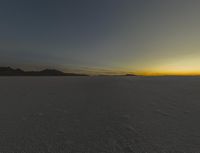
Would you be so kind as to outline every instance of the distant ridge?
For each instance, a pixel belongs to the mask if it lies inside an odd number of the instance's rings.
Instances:
[[[88,76],[85,74],[69,73],[65,73],[61,71],[54,69],[45,69],[41,71],[26,71],[19,69],[14,69],[10,67],[0,67],[0,76]]]
[[[138,75],[132,74],[127,74],[124,76],[136,76]]]

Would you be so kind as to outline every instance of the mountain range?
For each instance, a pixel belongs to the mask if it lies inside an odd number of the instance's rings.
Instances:
[[[18,69],[14,69],[10,67],[0,67],[0,76],[88,76],[85,74],[69,73],[65,73],[61,71],[54,69],[46,69],[39,71],[25,71],[21,69],[17,68]]]

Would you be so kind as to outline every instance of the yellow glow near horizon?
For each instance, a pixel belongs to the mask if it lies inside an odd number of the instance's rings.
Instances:
[[[156,65],[152,66],[145,70],[136,72],[138,74],[143,75],[147,75],[147,76],[151,75],[155,76],[160,75],[200,75],[200,56],[198,55],[192,55],[188,56],[182,57],[177,57],[173,59],[169,59],[161,62]]]

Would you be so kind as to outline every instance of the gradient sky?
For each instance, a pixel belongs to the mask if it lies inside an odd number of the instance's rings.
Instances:
[[[130,73],[128,72],[147,74],[200,73],[200,0],[0,0],[0,65],[19,67],[26,69],[57,68],[66,71],[74,71],[92,73]]]

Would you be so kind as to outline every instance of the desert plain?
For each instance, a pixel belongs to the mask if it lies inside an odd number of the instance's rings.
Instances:
[[[200,77],[121,77],[105,77],[107,76],[95,77],[84,76],[80,77],[0,77],[0,153],[200,153]]]

